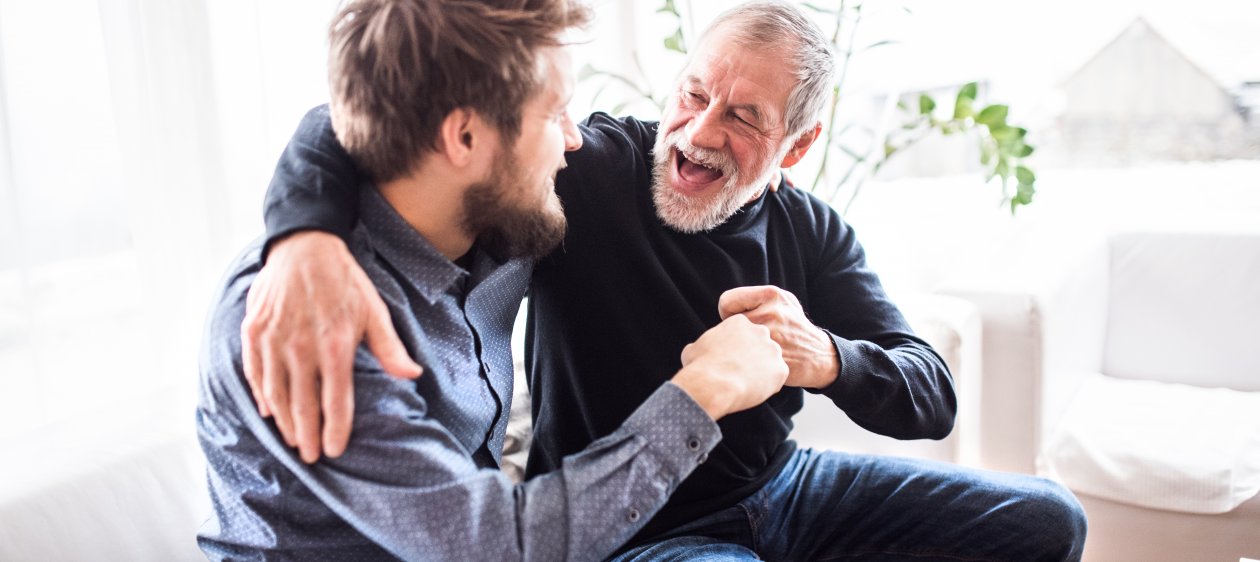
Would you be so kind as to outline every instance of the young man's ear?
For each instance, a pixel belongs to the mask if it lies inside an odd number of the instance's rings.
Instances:
[[[481,148],[482,144],[488,142],[487,134],[489,129],[476,113],[466,108],[456,108],[446,115],[440,126],[438,137],[438,149],[452,165],[459,167],[467,166],[475,160],[477,151]]]
[[[788,168],[799,162],[804,156],[810,147],[820,134],[821,130],[821,124],[816,122],[813,127],[807,130],[798,137],[785,156],[780,166],[782,168]]]

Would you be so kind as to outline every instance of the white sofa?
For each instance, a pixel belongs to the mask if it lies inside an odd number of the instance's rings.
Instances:
[[[100,412],[83,412],[83,416],[0,444],[5,456],[4,480],[0,480],[0,561],[16,562],[98,560],[151,562],[206,560],[194,542],[197,529],[211,513],[205,487],[204,461],[195,439],[192,396],[184,389],[150,397],[140,408],[133,405],[103,404]]]
[[[1260,553],[1260,411],[1260,233],[1131,232],[1078,240],[1050,239],[1028,244],[1027,254],[1041,259],[1021,260],[949,282],[942,292],[974,302],[982,313],[984,334],[982,463],[991,468],[1035,472],[1059,479],[1079,495],[1091,522],[1085,557],[1095,561],[1234,561]]]

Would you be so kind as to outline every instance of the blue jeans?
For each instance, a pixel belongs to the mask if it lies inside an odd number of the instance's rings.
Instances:
[[[804,449],[797,451],[781,473],[763,488],[732,507],[716,512],[627,548],[610,559],[615,561],[670,560],[841,560],[882,561],[886,560],[1015,561],[1019,562],[1080,560],[1086,533],[1086,518],[1078,501],[1067,489],[1049,480],[1023,475],[974,470],[937,462]]]

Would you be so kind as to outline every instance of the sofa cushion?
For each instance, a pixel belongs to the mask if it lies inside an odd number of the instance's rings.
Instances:
[[[1112,376],[1183,383],[1206,387],[1223,387],[1260,392],[1260,346],[1256,345],[1260,329],[1260,236],[1252,234],[1166,233],[1130,233],[1114,236],[1110,242],[1110,288],[1106,342],[1101,372]]]
[[[1098,374],[1088,376],[1041,453],[1041,469],[1075,491],[1123,503],[1152,508],[1191,513],[1223,513],[1231,510],[1260,492],[1260,392],[1246,392],[1220,388],[1212,389],[1152,381],[1119,379]]]

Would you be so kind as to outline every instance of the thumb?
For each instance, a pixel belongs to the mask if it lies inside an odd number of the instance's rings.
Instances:
[[[422,374],[423,368],[410,357],[394,328],[387,309],[381,301],[374,306],[367,307],[367,316],[365,339],[370,351],[378,360],[382,368],[391,375],[399,378],[414,379]]]
[[[747,286],[730,289],[726,291],[720,296],[718,306],[719,317],[724,320],[733,315],[745,313],[756,309],[763,304],[772,300],[776,297],[775,287],[770,286]]]

